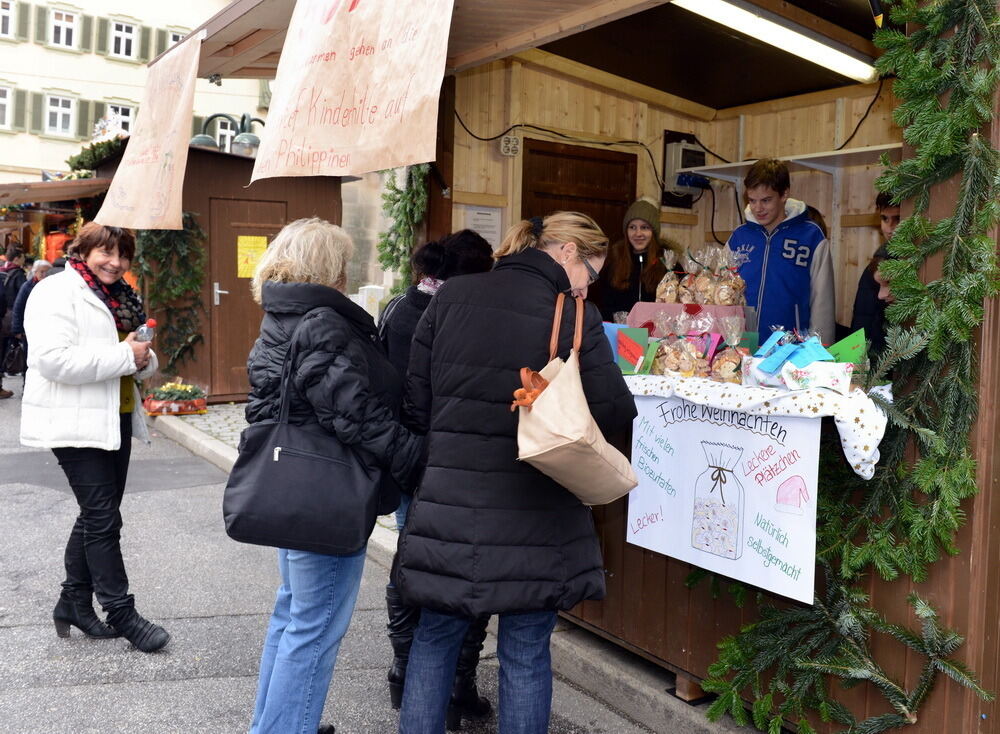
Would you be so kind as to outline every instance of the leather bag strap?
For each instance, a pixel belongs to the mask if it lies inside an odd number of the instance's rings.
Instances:
[[[550,347],[549,362],[557,356],[559,333],[561,326],[561,319],[565,297],[565,293],[558,293],[553,320],[553,325],[550,340]],[[582,335],[585,306],[581,297],[576,297],[575,332],[574,331],[573,350],[579,352],[582,342]]]

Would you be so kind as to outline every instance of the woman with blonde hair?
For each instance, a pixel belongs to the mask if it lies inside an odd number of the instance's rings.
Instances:
[[[326,433],[349,449],[365,467],[379,494],[379,515],[393,511],[399,503],[399,484],[407,484],[420,455],[421,442],[398,422],[403,381],[385,357],[371,316],[342,292],[346,285],[346,269],[355,248],[350,238],[341,228],[316,218],[298,220],[285,226],[273,240],[256,268],[251,285],[253,296],[265,308],[260,335],[247,359],[251,390],[245,414],[249,423],[278,419],[285,362],[289,360],[289,423]],[[360,585],[365,557],[365,545],[346,555],[332,555],[282,548],[277,551],[281,579],[264,644],[251,733],[311,733],[317,731],[340,644],[350,622]],[[338,474],[331,468],[327,490],[338,492]],[[336,518],[330,518],[331,533],[335,533]]]
[[[500,664],[499,727],[500,733],[541,734],[547,731],[551,704],[552,681],[549,641],[558,610],[567,610],[586,599],[602,599],[605,589],[602,558],[590,511],[573,494],[527,463],[517,461],[517,414],[509,409],[521,368],[541,369],[548,361],[553,315],[559,292],[584,297],[604,264],[608,240],[591,218],[577,212],[558,212],[518,223],[509,230],[496,255],[497,263],[490,273],[468,275],[445,282],[425,310],[413,336],[404,410],[406,426],[429,437],[427,465],[398,546],[394,581],[406,602],[422,608],[407,666],[400,723],[402,734],[439,734],[443,730],[459,652],[472,620],[486,615],[499,614],[498,656]],[[594,418],[605,434],[627,427],[637,410],[613,357],[596,307],[586,302],[579,360],[582,385]],[[576,303],[571,297],[565,301],[557,353],[566,359],[573,341]]]

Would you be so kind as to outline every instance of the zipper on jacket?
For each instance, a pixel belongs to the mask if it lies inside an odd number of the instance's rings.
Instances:
[[[278,446],[274,448],[273,455],[273,459],[274,463],[279,461],[279,456],[282,449],[282,447]]]
[[[770,251],[770,244],[773,234],[777,232],[777,227],[773,232],[769,234],[765,229],[765,255],[762,266],[761,279],[758,295],[757,308],[758,328],[758,332],[762,331],[762,326],[760,322],[762,318],[762,305],[764,293],[768,260]]]

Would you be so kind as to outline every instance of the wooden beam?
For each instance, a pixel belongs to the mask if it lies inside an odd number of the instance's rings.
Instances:
[[[451,73],[509,56],[517,52],[542,45],[583,31],[666,3],[669,0],[601,0],[580,9],[568,12],[554,20],[509,35],[448,59],[446,66]]]
[[[452,191],[452,203],[456,204],[478,206],[501,207],[506,207],[508,203],[508,199],[506,195],[460,191]]]
[[[715,109],[654,88],[539,49],[531,49],[514,54],[517,60],[572,77],[624,96],[643,101],[656,107],[685,115],[703,121],[710,121],[715,119],[717,113]]]
[[[841,227],[879,227],[880,223],[880,217],[878,213],[866,213],[868,214],[846,215],[841,215]]]
[[[689,226],[694,226],[698,224],[698,216],[694,214],[690,214],[668,211],[661,211],[660,216],[660,223],[665,224]]]
[[[839,43],[872,59],[877,58],[881,53],[870,38],[865,38],[831,22],[827,21],[784,0],[748,0],[753,4],[763,9],[781,16],[809,30]],[[873,35],[875,28],[873,21],[872,28]]]
[[[857,84],[772,100],[733,107],[719,109],[714,119],[718,121],[738,118],[742,115],[747,115],[776,112],[805,107],[809,107],[833,102],[840,98],[869,97],[873,95],[878,86],[877,82],[869,84]],[[887,89],[883,89],[883,95],[891,92]]]

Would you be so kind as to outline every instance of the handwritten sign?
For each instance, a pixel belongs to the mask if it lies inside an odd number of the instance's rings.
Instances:
[[[638,414],[633,427],[632,463],[640,483],[629,495],[627,542],[809,604],[814,600],[815,533],[820,419],[764,415],[700,405],[677,398],[636,396]]]
[[[408,0],[404,3],[379,2],[375,0],[297,0],[277,70],[267,127],[263,131],[252,180],[278,176],[353,175],[434,160],[435,154],[438,100],[443,74],[454,0]]]
[[[188,151],[196,76],[202,37],[195,35],[176,45],[149,70],[141,104],[126,150],[115,174],[104,203],[95,220],[103,225],[142,229],[182,229],[182,191]]]
[[[250,236],[242,235],[237,237],[237,278],[252,278],[257,265],[267,248],[268,240],[266,236]]]

